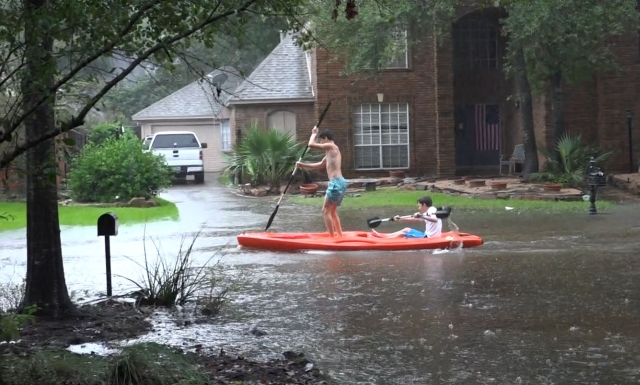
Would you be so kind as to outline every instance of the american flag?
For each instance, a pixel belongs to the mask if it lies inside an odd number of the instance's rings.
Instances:
[[[475,106],[475,121],[476,151],[500,151],[500,128],[499,105],[491,105],[479,104]]]

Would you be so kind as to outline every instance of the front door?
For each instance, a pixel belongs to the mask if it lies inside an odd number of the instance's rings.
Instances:
[[[501,133],[500,126],[500,116],[499,105],[493,104],[477,104],[475,105],[466,105],[459,108],[456,114],[456,166],[461,167],[486,166],[499,166],[500,152]]]

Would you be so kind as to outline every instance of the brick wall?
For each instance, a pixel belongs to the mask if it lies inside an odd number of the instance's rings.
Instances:
[[[315,53],[317,85],[317,100],[315,111],[317,117],[329,100],[333,100],[331,109],[325,118],[323,125],[334,131],[336,143],[340,146],[343,158],[343,173],[348,177],[388,175],[388,171],[354,170],[353,135],[353,113],[355,108],[364,103],[378,103],[377,94],[381,92],[384,96],[383,103],[409,103],[410,173],[415,175],[436,174],[438,167],[436,155],[436,136],[434,66],[432,42],[426,38],[420,45],[411,47],[409,54],[409,69],[394,69],[386,70],[376,79],[369,78],[365,75],[344,76],[340,74],[344,64],[343,60],[334,58],[333,54],[319,48]]]
[[[631,109],[633,116],[633,160],[634,168],[637,172],[640,155],[640,59],[638,51],[638,36],[633,33],[626,36],[617,38],[612,41],[611,48],[616,57],[618,63],[622,68],[622,72],[601,74],[597,77],[597,136],[599,146],[606,151],[613,151],[613,157],[605,164],[606,172],[629,172],[629,149],[628,130],[626,120],[626,110]]]
[[[252,120],[257,120],[258,126],[264,128],[267,126],[267,120],[270,113],[277,111],[287,111],[296,115],[296,128],[298,140],[303,141],[308,140],[312,128],[317,122],[314,116],[314,103],[289,103],[287,104],[274,104],[252,105],[234,105],[231,122],[234,135],[237,129],[243,130],[251,126]]]

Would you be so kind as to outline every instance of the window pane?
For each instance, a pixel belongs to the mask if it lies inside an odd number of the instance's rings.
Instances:
[[[380,147],[376,146],[375,147],[355,147],[355,166],[357,169],[368,168],[380,168]]]
[[[382,146],[383,164],[383,168],[387,168],[408,167],[408,147],[405,145],[401,145],[397,146]]]

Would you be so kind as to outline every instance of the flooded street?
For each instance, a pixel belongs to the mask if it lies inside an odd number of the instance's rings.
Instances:
[[[243,231],[262,231],[278,198],[240,198],[218,185],[173,187],[163,198],[176,202],[180,210],[180,221],[147,224],[146,231],[168,256],[176,255],[182,236],[187,233],[187,240],[205,224],[196,246],[204,261],[222,246],[222,261],[246,280],[235,302],[213,325],[178,326],[159,311],[154,332],[140,339],[188,346],[198,344],[255,359],[277,358],[284,350],[301,351],[340,384],[424,384],[428,383],[493,384],[640,384],[640,206],[617,207],[592,217],[585,213],[535,214],[507,211],[497,214],[453,212],[451,217],[460,230],[484,237],[484,246],[439,254],[428,251],[404,252],[327,252],[279,253],[238,249],[234,236]],[[93,228],[62,228],[66,276],[69,289],[85,299],[105,294],[103,241]],[[120,226],[120,234],[111,240],[113,274],[136,278],[141,270],[130,258],[142,263],[144,225]],[[0,233],[0,281],[17,281],[24,276],[26,254],[23,230]],[[319,208],[282,206],[270,231],[325,231]],[[366,230],[366,218],[408,214],[388,211],[342,211],[343,229]],[[134,289],[124,278],[114,277],[114,294]],[[378,231],[399,230],[397,224],[383,224]],[[267,333],[259,338],[249,332],[254,327]],[[151,241],[147,241],[147,253],[155,254]],[[409,213],[415,206],[408,202]]]

